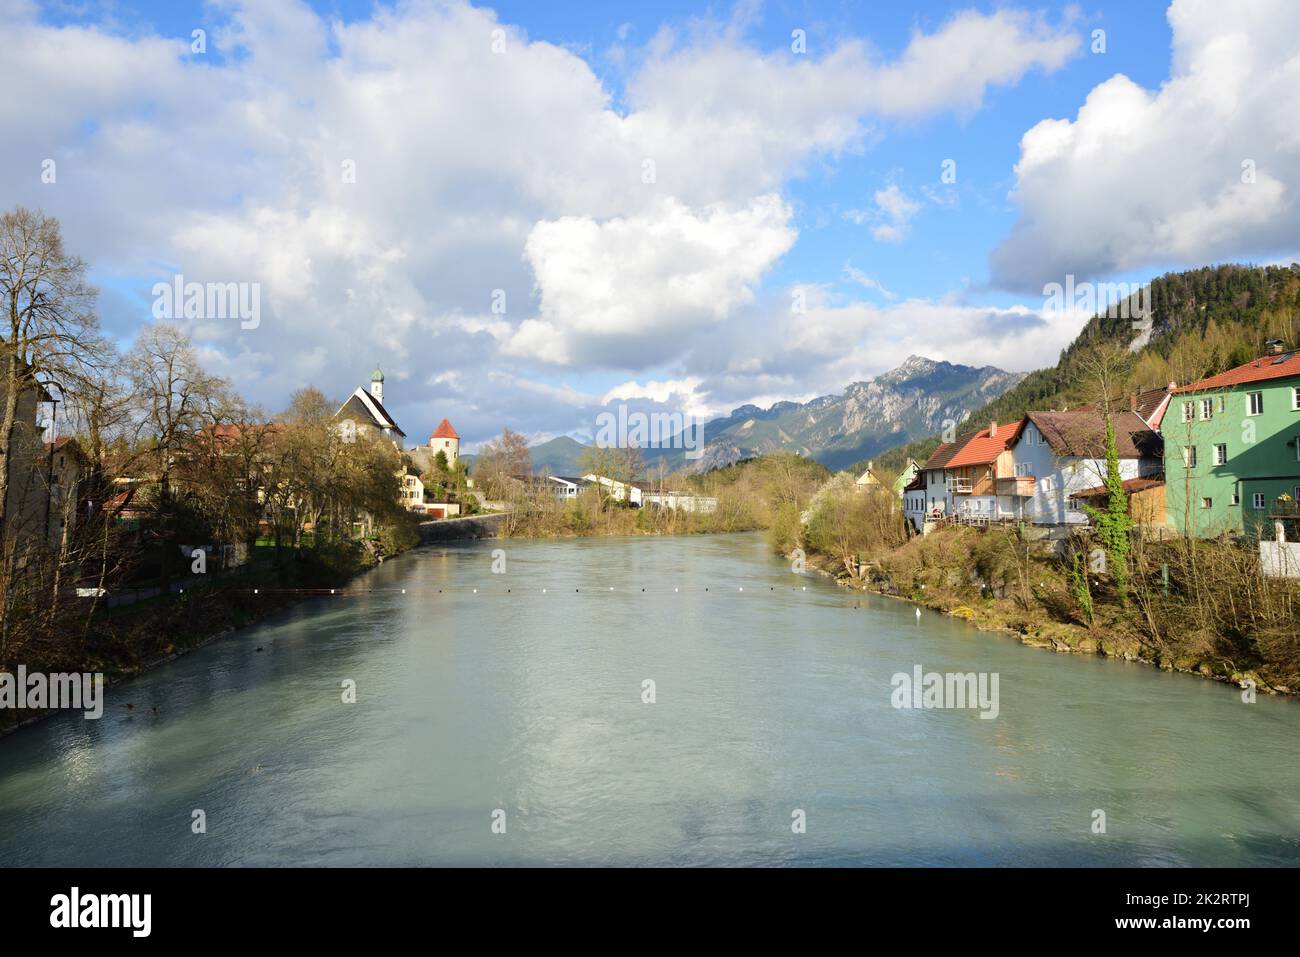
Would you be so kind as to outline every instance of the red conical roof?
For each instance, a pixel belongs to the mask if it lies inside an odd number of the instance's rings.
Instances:
[[[459,436],[450,423],[448,418],[444,417],[430,438],[452,438],[459,439]]]

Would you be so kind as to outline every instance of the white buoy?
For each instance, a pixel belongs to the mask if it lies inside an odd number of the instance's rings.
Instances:
[[[921,610],[918,606],[915,610],[915,615],[918,620],[921,618]]]

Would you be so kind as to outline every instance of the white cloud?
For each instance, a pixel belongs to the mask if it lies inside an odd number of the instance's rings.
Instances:
[[[846,264],[844,268],[844,275],[854,282],[869,290],[876,291],[886,299],[891,301],[897,298],[895,294],[885,287],[882,283],[866,274],[852,265]]]
[[[905,238],[909,231],[912,218],[922,209],[923,203],[909,198],[896,184],[892,184],[885,189],[876,191],[873,197],[876,207],[874,216],[875,224],[872,231],[873,239],[884,242],[897,242]]]
[[[1295,40],[1300,33],[1300,6],[1287,0],[1253,0],[1229,6],[1209,0],[1176,0],[1167,13],[1173,32],[1172,76],[1157,91],[1148,91],[1119,73],[1094,88],[1073,119],[1045,119],[1024,134],[1012,198],[1020,210],[1018,223],[990,259],[995,280],[1007,286],[1035,290],[1070,273],[1082,278],[1167,264],[1195,265],[1247,256],[1262,256],[1300,244],[1295,190],[1300,182],[1300,137],[1296,125],[1295,93],[1300,87],[1300,61]],[[1245,162],[1253,161],[1254,182],[1243,182]]]
[[[767,270],[792,246],[797,232],[789,225],[791,211],[776,195],[758,197],[742,208],[715,206],[697,213],[674,200],[664,199],[648,214],[605,221],[573,217],[538,223],[524,247],[540,293],[539,318],[524,321],[506,349],[511,353],[562,365],[587,364],[632,368],[646,367],[680,354],[683,339],[725,318],[736,306],[752,300],[752,290]]]
[[[682,379],[662,380],[651,380],[644,383],[630,380],[607,391],[601,400],[603,405],[632,400],[643,399],[660,406],[674,408],[687,414],[705,416],[711,413],[712,409],[708,401],[707,392],[701,390],[702,378],[693,376]]]

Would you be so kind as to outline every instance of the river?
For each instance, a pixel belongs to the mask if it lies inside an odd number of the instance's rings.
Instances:
[[[900,601],[849,593],[817,577],[795,575],[754,534],[703,537],[469,542],[421,549],[386,563],[354,584],[360,593],[310,600],[109,691],[102,720],[64,714],[0,741],[0,865],[425,865],[429,864],[1294,865],[1300,862],[1300,704],[1266,697],[1245,704],[1238,689],[1133,663],[1043,652]],[[990,720],[973,708],[894,708],[891,679],[920,665],[925,671],[997,674],[998,714]],[[355,682],[356,703],[343,702],[345,681]],[[198,809],[207,832],[193,833]]]

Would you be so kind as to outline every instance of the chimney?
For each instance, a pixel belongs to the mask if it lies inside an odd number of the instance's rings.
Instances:
[[[995,420],[991,422],[989,429],[989,437],[993,438],[997,436],[998,424]]]
[[[1177,385],[1176,381],[1171,380],[1167,385],[1166,390],[1171,393],[1177,389]]]
[[[1268,339],[1265,344],[1266,352],[1267,355],[1279,355],[1282,353],[1284,344],[1282,340],[1278,339]]]
[[[1137,411],[1138,401],[1138,397],[1136,393],[1130,395],[1129,400],[1129,407],[1130,411],[1135,412]]]

